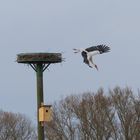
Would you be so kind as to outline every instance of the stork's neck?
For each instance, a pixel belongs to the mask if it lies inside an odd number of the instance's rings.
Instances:
[[[86,50],[82,48],[78,48],[80,49],[77,49],[77,51],[81,52]]]
[[[72,49],[76,52],[74,53],[77,53],[85,51],[86,53],[86,50],[82,48],[78,49]]]
[[[80,48],[79,51],[80,52],[84,52],[82,51],[87,52],[84,48]]]

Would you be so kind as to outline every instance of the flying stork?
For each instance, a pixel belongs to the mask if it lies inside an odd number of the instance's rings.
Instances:
[[[74,51],[74,53],[79,53],[80,51],[83,58],[83,62],[89,66],[89,67],[94,68],[95,67],[98,71],[98,69],[97,65],[93,62],[92,57],[93,56],[99,54],[106,53],[110,51],[110,47],[109,47],[105,45],[96,45],[98,46],[94,46],[84,49],[80,48],[82,49],[73,49]]]

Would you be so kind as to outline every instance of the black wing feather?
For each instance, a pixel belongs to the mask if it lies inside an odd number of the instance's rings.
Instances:
[[[98,46],[94,46],[84,49],[89,52],[94,51],[99,51],[101,53],[99,54],[105,53],[110,51],[110,47],[109,47],[105,45],[96,45]]]
[[[89,64],[89,62],[87,58],[87,53],[83,51],[82,50],[81,54],[84,60],[83,61],[84,63]]]

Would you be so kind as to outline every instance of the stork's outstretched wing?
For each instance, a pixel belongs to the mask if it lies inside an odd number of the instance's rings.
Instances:
[[[99,51],[100,54],[105,53],[110,51],[110,48],[108,46],[104,45],[96,45],[98,46],[93,46],[85,49],[86,51],[91,52],[95,51]]]

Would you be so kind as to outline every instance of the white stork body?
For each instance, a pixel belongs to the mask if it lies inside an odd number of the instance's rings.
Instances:
[[[81,54],[84,60],[82,61],[85,63],[90,67],[92,68],[96,68],[98,71],[98,69],[97,65],[93,62],[93,59],[92,59],[94,55],[105,53],[110,51],[110,48],[108,46],[104,45],[96,45],[98,46],[94,46],[84,49],[72,49],[76,52],[73,53],[76,53],[81,52]]]

